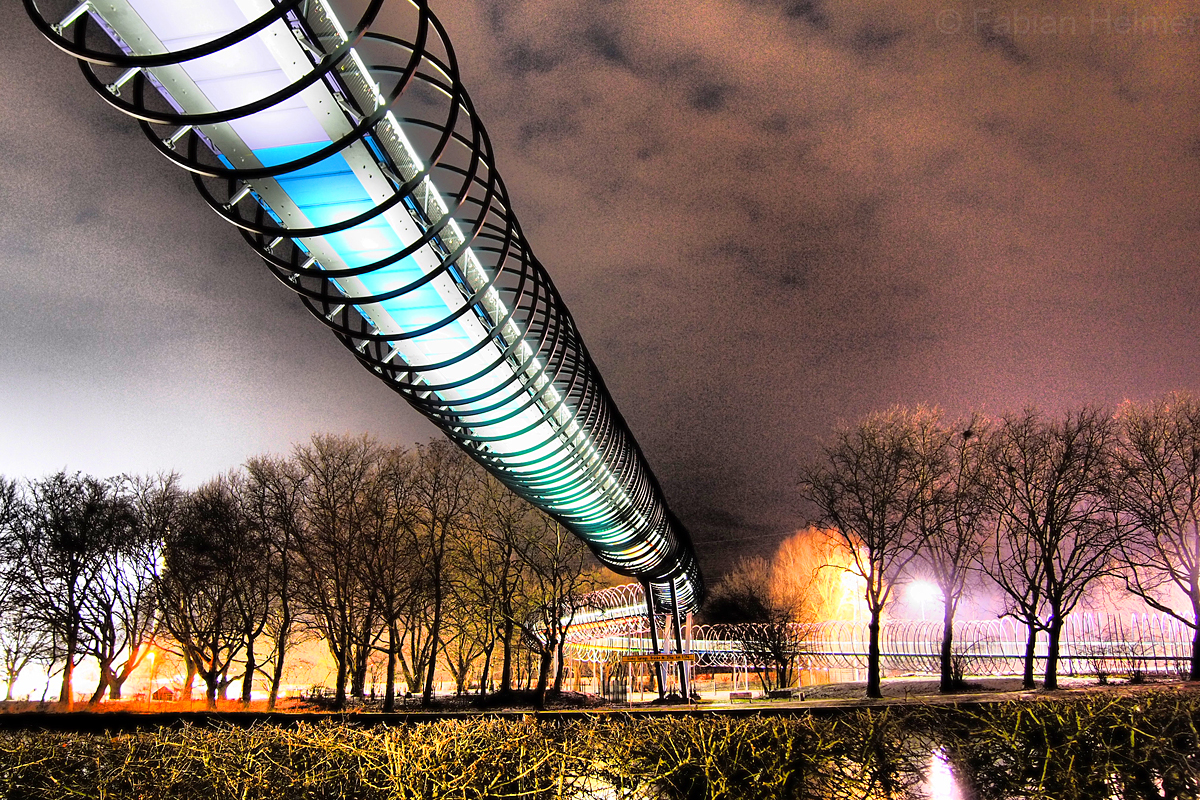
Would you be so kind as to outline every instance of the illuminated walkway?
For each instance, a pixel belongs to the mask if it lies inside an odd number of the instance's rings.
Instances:
[[[660,609],[693,609],[704,593],[689,535],[670,511],[637,443],[613,404],[562,299],[525,240],[493,161],[492,146],[459,79],[454,53],[439,20],[419,0],[131,0],[24,0],[28,12],[46,38],[81,61],[86,78],[105,101],[136,119],[159,153],[193,174],[195,186],[210,207],[236,227],[274,273],[359,360],[502,481],[581,537],[608,567],[651,584]]]

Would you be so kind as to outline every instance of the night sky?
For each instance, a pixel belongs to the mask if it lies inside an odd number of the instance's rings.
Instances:
[[[607,383],[712,574],[738,553],[766,550],[806,520],[795,488],[800,468],[837,423],[895,404],[937,404],[953,414],[1145,400],[1175,389],[1200,390],[1200,4],[825,2],[753,0],[442,2],[432,5],[446,24],[526,234],[570,306]],[[263,452],[285,452],[315,432],[370,433],[396,444],[425,440],[436,431],[365,370],[270,276],[235,231],[204,206],[185,175],[153,152],[134,125],[91,94],[74,63],[35,34],[17,0],[0,0],[0,357],[0,474],[30,478],[66,467],[100,475],[177,469],[193,485]]]

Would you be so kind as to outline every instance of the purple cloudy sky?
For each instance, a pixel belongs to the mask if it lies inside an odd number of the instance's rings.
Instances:
[[[527,235],[567,300],[608,385],[710,569],[720,569],[729,554],[768,547],[805,520],[795,489],[798,471],[836,424],[894,404],[938,404],[953,413],[1145,400],[1174,389],[1200,389],[1200,3],[1002,3],[633,0],[436,1]],[[0,4],[0,253],[0,411],[0,474],[31,477],[64,467],[102,474],[178,469],[193,484],[265,451],[283,452],[316,431],[370,432],[395,443],[426,439],[434,430],[358,365],[260,266],[237,234],[202,205],[185,176],[152,152],[133,126],[94,97],[69,59],[39,39],[15,0]]]

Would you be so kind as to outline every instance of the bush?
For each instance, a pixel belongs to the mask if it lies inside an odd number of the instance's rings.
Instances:
[[[568,722],[553,718],[463,719],[366,728],[337,723],[163,728],[119,735],[34,732],[0,732],[0,795],[7,800],[57,800],[70,797],[162,800],[348,800],[452,798],[616,798],[634,800],[796,798],[904,798],[918,781],[933,752],[939,748],[980,797],[1028,800],[1095,800],[1099,798],[1196,798],[1200,789],[1200,740],[1193,720],[1200,717],[1200,693],[1154,690],[1125,696],[1095,694],[1078,700],[999,703],[963,708],[933,706],[835,711],[831,716],[692,715],[657,717],[609,715]]]

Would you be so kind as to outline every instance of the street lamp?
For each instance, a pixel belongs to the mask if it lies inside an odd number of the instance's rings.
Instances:
[[[917,580],[909,583],[906,588],[906,601],[910,604],[914,602],[918,603],[921,611],[921,620],[926,621],[926,602],[941,601],[942,593],[937,584],[924,580]]]

